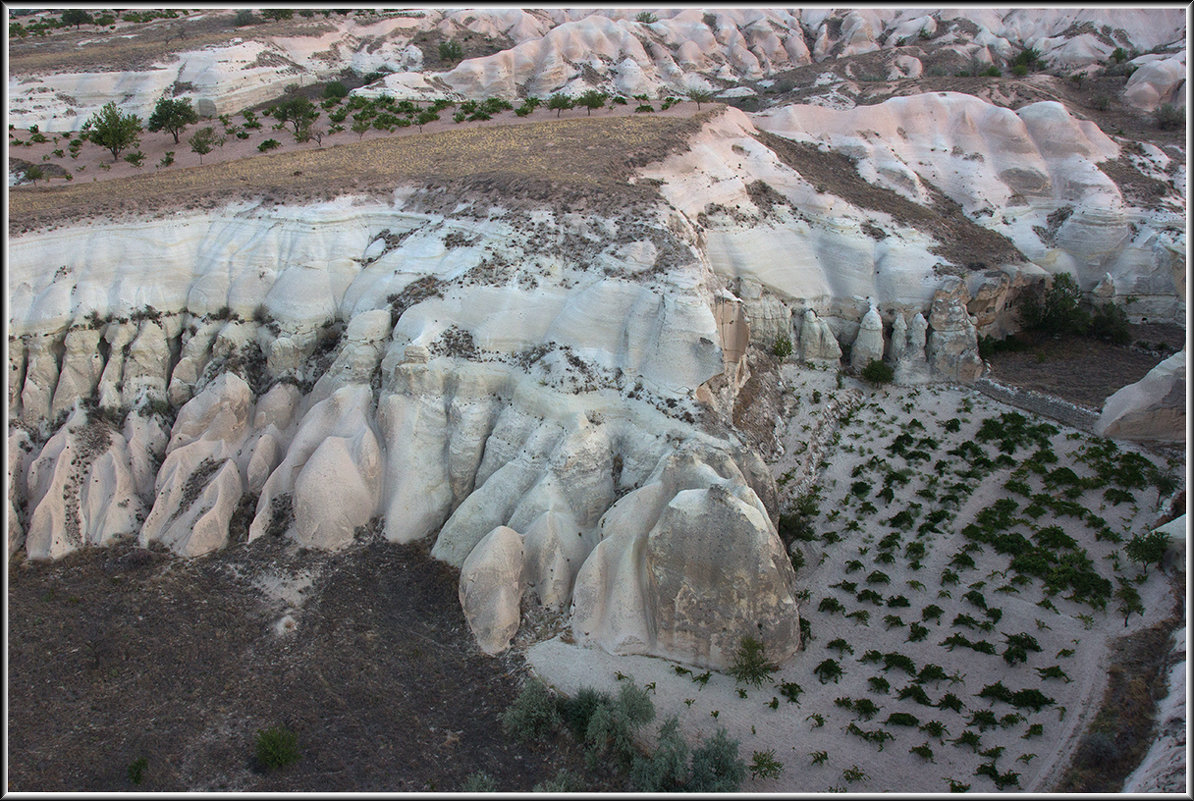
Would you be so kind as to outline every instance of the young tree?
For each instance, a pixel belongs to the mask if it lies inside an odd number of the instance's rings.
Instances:
[[[456,62],[461,60],[463,56],[463,52],[461,44],[453,39],[440,43],[438,50],[440,59],[446,62]]]
[[[201,165],[203,155],[211,152],[216,145],[216,140],[214,128],[210,126],[206,126],[197,130],[188,140],[193,152],[199,154]]]
[[[587,116],[590,116],[593,109],[604,107],[607,95],[595,89],[591,89],[584,92],[576,101],[576,105],[587,107]]]
[[[439,115],[435,112],[428,109],[421,112],[418,115],[415,119],[415,122],[421,132],[424,125],[440,119]]]
[[[573,108],[573,102],[570,97],[561,93],[556,93],[551,96],[548,101],[548,109],[557,110],[557,118],[559,117],[562,110]]]
[[[62,13],[61,20],[64,25],[73,25],[78,29],[81,24],[92,24],[94,21],[90,13],[82,9],[67,9]]]
[[[121,113],[114,102],[109,102],[87,120],[81,131],[88,140],[109,150],[113,155],[113,162],[119,161],[121,151],[136,143],[142,128],[141,121],[136,115]]]
[[[372,122],[368,115],[362,114],[356,114],[353,118],[351,129],[359,134],[359,139],[363,139],[364,133],[369,131],[372,126]]]
[[[320,113],[312,102],[304,97],[293,97],[278,104],[274,109],[273,116],[281,123],[287,123],[291,124],[297,137],[301,128],[307,127],[319,117]]]
[[[156,132],[164,130],[170,132],[173,136],[175,144],[179,143],[181,133],[187,125],[194,124],[199,121],[197,113],[187,98],[172,99],[164,98],[159,99],[148,121],[147,130],[151,132]]]
[[[686,94],[689,99],[697,103],[698,111],[700,110],[700,104],[704,102],[712,102],[713,98],[713,92],[708,90],[699,89],[694,87],[687,90]]]

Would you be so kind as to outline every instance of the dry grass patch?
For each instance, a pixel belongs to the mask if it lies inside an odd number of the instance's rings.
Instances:
[[[507,126],[497,125],[344,144],[319,150],[290,152],[109,180],[24,190],[10,195],[10,232],[17,233],[65,221],[97,217],[148,216],[185,208],[208,208],[237,199],[260,198],[280,202],[326,199],[345,194],[387,194],[400,184],[415,182],[458,186],[486,200],[509,202],[515,195],[550,201],[571,200],[619,207],[628,200],[654,198],[654,188],[627,183],[634,170],[679,148],[715,112],[709,111],[690,117],[628,117],[563,120]]]

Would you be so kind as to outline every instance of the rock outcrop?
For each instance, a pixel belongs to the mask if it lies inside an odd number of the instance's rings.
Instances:
[[[1143,441],[1186,442],[1186,353],[1184,349],[1162,361],[1139,381],[1123,387],[1107,398],[1095,428],[1097,435],[1111,438]]]
[[[578,641],[598,644],[613,653],[649,654],[717,668],[728,667],[743,635],[761,637],[771,657],[782,662],[798,649],[800,640],[794,571],[762,504],[729,460],[710,466],[687,454],[665,458],[647,482],[615,503],[599,522],[603,538],[583,565],[577,578],[572,609],[573,631]]]
[[[809,361],[820,360],[839,361],[842,355],[841,347],[829,326],[824,320],[820,320],[813,309],[807,308],[803,314],[800,328],[799,345],[800,358]]]
[[[881,361],[884,356],[884,350],[883,321],[877,309],[872,305],[861,321],[858,332],[851,349],[851,365],[854,370],[862,370],[872,361]]]
[[[954,276],[948,276],[934,295],[928,321],[929,328],[926,353],[930,365],[936,374],[960,382],[971,382],[981,374],[984,367],[978,353],[977,330],[967,310],[968,293],[965,282]]]

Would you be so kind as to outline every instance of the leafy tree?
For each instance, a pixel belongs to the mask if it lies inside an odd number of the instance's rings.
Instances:
[[[424,110],[417,115],[415,122],[421,133],[423,125],[436,121],[440,119],[439,115],[435,112],[430,110]]]
[[[463,50],[461,44],[453,39],[440,43],[438,50],[439,56],[442,61],[449,62],[456,62],[461,60],[463,56]]]
[[[193,108],[188,98],[170,99],[164,97],[159,99],[148,121],[147,130],[153,132],[165,130],[171,133],[177,145],[180,140],[180,134],[188,125],[197,123],[199,119],[197,113]]]
[[[635,18],[639,23],[651,24],[658,21],[656,15],[648,11],[638,12]]]
[[[264,9],[261,13],[262,17],[267,20],[275,21],[288,20],[293,18],[293,10],[287,9]]]
[[[1127,60],[1128,54],[1122,47],[1118,47],[1111,53],[1111,59],[1117,64]]]
[[[700,110],[700,103],[705,103],[712,102],[714,96],[712,91],[693,87],[687,90],[686,94],[689,99],[697,103],[698,111]]]
[[[1162,532],[1158,531],[1153,531],[1146,534],[1135,534],[1125,547],[1125,553],[1131,560],[1139,563],[1145,568],[1154,563],[1159,564],[1164,557],[1169,545],[1168,537]]]
[[[67,9],[62,13],[61,21],[63,25],[73,25],[78,29],[81,24],[93,24],[94,20],[90,13],[82,9]]]
[[[109,150],[113,155],[113,162],[119,161],[121,151],[135,144],[142,129],[141,120],[135,115],[122,113],[116,106],[115,102],[109,102],[85,122],[82,131],[88,140]]]
[[[296,96],[283,101],[273,108],[273,117],[283,124],[290,123],[297,137],[301,129],[308,127],[320,116],[320,112],[310,100],[304,97]]]
[[[332,81],[325,86],[323,96],[330,99],[337,98],[342,98],[348,95],[348,89],[342,82],[336,81]]]
[[[587,116],[591,115],[593,109],[604,107],[607,98],[606,94],[594,89],[589,89],[577,98],[576,105],[587,107]]]
[[[25,170],[25,177],[32,182],[35,183],[44,177],[44,171],[40,166],[32,165]]]
[[[199,155],[201,165],[203,155],[211,152],[217,144],[214,128],[210,126],[206,126],[197,130],[188,140],[192,150]]]
[[[351,129],[359,134],[359,139],[363,139],[364,133],[369,131],[372,126],[372,123],[368,115],[362,114],[358,114],[354,116]]]
[[[548,101],[548,108],[552,110],[557,110],[557,119],[562,111],[573,107],[573,100],[568,96],[561,93],[556,93],[551,96]]]
[[[1154,113],[1154,116],[1157,127],[1164,130],[1182,129],[1185,125],[1185,107],[1166,103],[1158,107]]]
[[[1081,306],[1082,293],[1075,279],[1069,273],[1062,273],[1055,276],[1052,286],[1046,292],[1043,301],[1030,295],[1020,305],[1020,319],[1026,328],[1052,334],[1061,333],[1084,333],[1090,326],[1090,316]]]

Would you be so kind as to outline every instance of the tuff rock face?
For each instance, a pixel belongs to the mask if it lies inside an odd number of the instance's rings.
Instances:
[[[1121,388],[1107,399],[1095,427],[1096,433],[1104,437],[1143,441],[1186,442],[1186,353],[1184,349],[1162,361],[1139,381]]]
[[[328,80],[344,68],[393,71],[354,93],[420,99],[607,91],[667,93],[739,83],[721,98],[757,97],[791,69],[812,68],[808,87],[776,89],[783,102],[756,114],[725,107],[631,180],[658,193],[644,208],[595,212],[509,191],[498,203],[411,181],[380,201],[340,189],[331,200],[272,205],[252,198],[152,219],[71,222],[10,237],[9,553],[46,560],[125,537],[190,558],[276,536],[311,549],[342,549],[375,524],[391,542],[433,541],[431,554],[461,570],[460,601],[479,644],[489,654],[509,648],[527,606],[568,615],[576,639],[606,649],[724,668],[743,634],[762,636],[771,659],[788,659],[800,646],[796,580],[772,521],[778,493],[767,466],[732,422],[764,350],[786,337],[797,359],[838,365],[848,345],[853,369],[885,357],[901,381],[971,381],[982,372],[976,338],[1013,331],[1016,294],[1054,274],[1069,271],[1101,300],[1136,299],[1135,315],[1181,320],[1185,311],[1184,159],[1153,145],[1130,149],[1057,101],[931,91],[861,103],[866,88],[836,60],[869,55],[892,79],[917,78],[938,58],[1004,62],[1031,41],[1050,64],[1086,70],[1121,45],[1159,51],[1138,57],[1123,96],[1142,109],[1178,98],[1185,49],[1182,14],[1123,11],[1104,37],[1066,33],[1102,21],[1097,10],[666,10],[646,24],[631,10],[427,10],[418,15],[342,20],[314,36],[241,38],[138,71],[12,75],[12,122],[71,132],[117,90],[143,119],[164,90],[187,86],[222,113],[274,98],[297,74]],[[1176,364],[1108,400],[1106,430],[1142,436],[1175,429]],[[417,35],[489,35],[499,49],[429,77]],[[1147,202],[1131,191],[1144,178],[1162,185]]]

